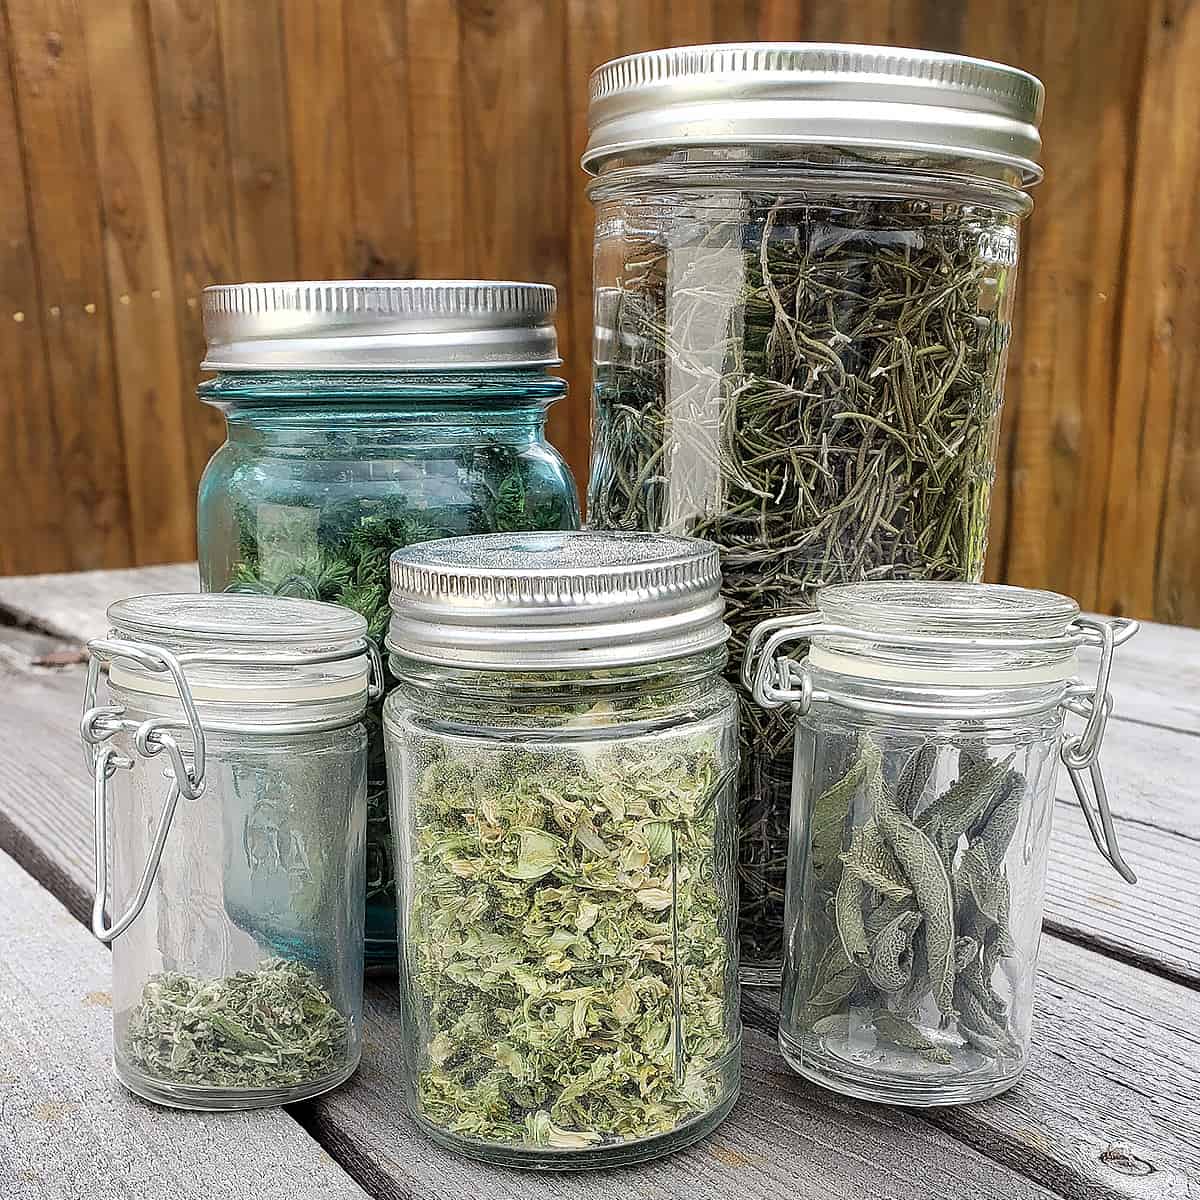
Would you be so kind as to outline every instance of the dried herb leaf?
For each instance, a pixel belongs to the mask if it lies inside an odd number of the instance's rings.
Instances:
[[[241,971],[220,979],[207,980],[167,971],[147,978],[138,1002],[129,1014],[122,1038],[123,1053],[133,1065],[151,1077],[176,1083],[235,1089],[283,1088],[320,1080],[344,1065],[349,1026],[316,975],[300,962],[268,958],[253,971]]]
[[[424,1118],[451,1132],[488,1141],[571,1148],[668,1131],[720,1101],[718,1064],[733,1048],[729,1007],[732,966],[724,901],[713,871],[720,795],[734,784],[733,764],[723,761],[717,738],[706,734],[659,740],[656,746],[613,743],[578,751],[557,742],[543,750],[498,744],[475,748],[415,734],[409,746],[413,841],[405,932],[413,1002],[423,1015],[417,1097]],[[589,719],[583,709],[546,722],[572,724]]]

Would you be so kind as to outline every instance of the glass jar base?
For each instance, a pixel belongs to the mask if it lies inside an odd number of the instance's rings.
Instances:
[[[418,1126],[436,1144],[455,1153],[496,1166],[538,1171],[595,1170],[627,1166],[652,1160],[686,1148],[705,1138],[727,1117],[738,1097],[738,1089],[734,1089],[718,1105],[670,1132],[632,1140],[576,1149],[560,1149],[484,1142],[457,1135],[433,1124],[417,1114],[413,1114]]]
[[[149,1076],[126,1063],[114,1062],[114,1074],[121,1085],[141,1098],[161,1106],[194,1111],[235,1111],[274,1107],[313,1098],[339,1086],[351,1077],[358,1068],[358,1057],[337,1071],[302,1084],[277,1088],[243,1089],[211,1087],[177,1083]]]
[[[982,1064],[974,1069],[958,1065],[921,1063],[921,1070],[929,1072],[926,1078],[889,1069],[881,1065],[854,1061],[823,1048],[819,1040],[797,1040],[781,1030],[779,1036],[780,1049],[788,1065],[803,1078],[836,1093],[865,1101],[921,1108],[965,1104],[984,1100],[1004,1092],[1017,1083],[1024,1071],[1024,1062],[1004,1071]]]

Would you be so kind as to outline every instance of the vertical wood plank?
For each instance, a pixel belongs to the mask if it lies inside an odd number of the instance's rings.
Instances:
[[[136,0],[109,0],[103,5],[83,5],[82,13],[92,97],[91,114],[97,155],[99,195],[102,208],[109,301],[129,495],[130,531],[137,563],[187,560],[195,554],[194,495],[188,470],[185,403],[178,365],[178,329],[150,66],[150,46],[144,6]]]
[[[350,178],[350,150],[346,97],[346,59],[342,0],[290,0],[283,9],[291,142],[293,199],[298,242],[297,259],[300,276],[310,279],[336,279],[348,275],[353,211]]]
[[[237,277],[244,281],[290,279],[296,276],[296,238],[293,208],[288,113],[282,33],[282,16],[279,0],[218,0],[217,10],[233,206],[233,222]]]
[[[20,401],[51,405],[59,450],[50,503],[59,507],[73,567],[122,566],[132,561],[128,499],[113,364],[100,216],[94,195],[96,163],[92,140],[86,59],[78,8],[68,0],[10,0],[7,11],[17,103],[41,283],[51,394]]]
[[[717,0],[669,0],[667,7],[666,36],[663,46],[701,45],[717,42],[722,35],[727,40],[745,40],[755,35],[742,31],[733,36],[727,34],[717,35],[717,11],[723,7]]]
[[[470,269],[481,276],[553,283],[563,297],[568,296],[568,252],[570,212],[568,193],[569,132],[562,98],[565,85],[565,14],[557,0],[471,0],[461,5],[466,189],[470,200],[467,240]],[[574,471],[585,471],[588,451],[586,385],[572,372],[573,395],[551,409],[549,435]],[[567,307],[557,324],[566,349],[573,345],[572,330],[579,317]]]
[[[0,426],[6,433],[0,440],[0,474],[7,482],[9,502],[0,507],[0,572],[14,574],[70,569],[75,551],[65,526],[58,476],[59,446],[54,420],[35,248],[32,243],[24,161],[21,150],[9,53],[10,49],[6,17],[0,5],[0,175],[7,183],[0,191]]]
[[[1195,117],[1200,108],[1200,7],[1177,0],[1154,0],[1148,15],[1145,87],[1141,103],[1120,340],[1114,450],[1109,474],[1100,604],[1106,611],[1171,619],[1199,619],[1200,554],[1187,538],[1195,528],[1196,479],[1186,474],[1195,467],[1198,398],[1194,390],[1198,308],[1194,276],[1200,143]]]
[[[356,0],[345,9],[352,201],[354,218],[351,252],[351,273],[366,278],[406,278],[415,274],[417,256],[410,135],[407,47],[407,6],[403,0]]]
[[[414,196],[415,274],[424,277],[461,278],[468,275],[467,206],[462,91],[462,35],[459,5],[441,0],[407,0],[408,85]]]
[[[215,0],[148,0],[161,144],[178,315],[180,376],[185,396],[191,396],[205,350],[201,311],[201,291],[207,285],[237,280],[228,149],[225,130],[225,101]],[[193,398],[186,406],[189,475],[193,490],[210,455],[225,437],[221,415]]]
[[[972,0],[966,16],[964,50],[1016,64],[1052,81],[1042,128],[1046,179],[1034,192],[1036,210],[1024,228],[1018,320],[1011,352],[997,507],[1006,538],[999,572],[1011,583],[1052,588],[1076,596],[1086,608],[1097,604],[1104,500],[1108,482],[1125,231],[1129,217],[1129,174],[1142,69],[1143,20],[1138,7],[1119,0],[1070,0],[1048,7],[1021,6],[1014,11]],[[1082,54],[1091,65],[1087,71],[1076,68]]]

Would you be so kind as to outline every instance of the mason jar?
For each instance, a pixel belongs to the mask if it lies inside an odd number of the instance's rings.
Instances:
[[[1018,228],[1032,206],[1026,188],[1039,180],[1041,84],[1018,69],[947,54],[861,46],[750,44],[677,48],[633,55],[604,65],[592,75],[585,168],[595,175],[595,347],[589,524],[601,529],[651,529],[708,538],[721,547],[733,681],[750,631],[762,618],[810,610],[816,588],[845,581],[896,578],[978,580],[982,573],[1018,258]],[[739,811],[743,979],[751,983],[778,982],[791,781],[788,720],[749,705],[744,713]]]
[[[209,463],[199,488],[198,537],[202,588],[297,596],[347,605],[367,618],[369,635],[381,643],[387,625],[388,555],[399,546],[429,539],[494,531],[577,528],[580,519],[574,483],[560,455],[544,440],[547,408],[566,393],[566,383],[548,373],[560,363],[553,321],[557,294],[550,285],[465,281],[355,281],[231,285],[205,289],[203,309],[209,350],[203,366],[216,375],[199,386],[200,398],[223,411],[228,438]],[[394,888],[380,704],[368,709],[369,742],[366,957],[372,967],[396,963]]]
[[[381,669],[363,617],[342,607],[294,598],[199,594],[139,596],[111,605],[109,636],[93,640],[81,730],[94,781],[97,883],[92,923],[96,936],[113,947],[114,1071],[128,1089],[159,1104],[190,1109],[240,1109],[290,1103],[322,1093],[350,1077],[359,1062],[362,1032],[366,753],[365,709],[381,688]],[[102,666],[107,666],[107,698],[97,699]]]
[[[1114,647],[1136,631],[1136,622],[1083,617],[1074,601],[1054,593],[997,585],[888,582],[827,587],[818,592],[815,615],[767,621],[754,632],[745,683],[760,704],[793,712],[796,731],[790,862],[788,868],[780,1042],[785,1058],[802,1076],[838,1092],[874,1101],[923,1106],[978,1101],[1013,1086],[1027,1066],[1058,760],[1065,762],[1094,840],[1104,856],[1130,883],[1135,880],[1117,845],[1097,755],[1112,702],[1107,689]],[[1084,644],[1100,649],[1097,678],[1081,683],[1075,651]],[[793,659],[783,649],[801,638],[809,642],[807,655]],[[1066,715],[1078,716],[1083,728],[1065,733]]]
[[[423,544],[392,555],[392,621],[387,643],[396,684],[383,709],[394,825],[399,849],[400,981],[405,1101],[420,1128],[447,1148],[497,1164],[547,1169],[609,1166],[648,1159],[690,1144],[714,1129],[735,1103],[740,1067],[733,792],[737,768],[736,697],[722,677],[726,641],[716,548],[688,538],[582,533],[489,536]]]

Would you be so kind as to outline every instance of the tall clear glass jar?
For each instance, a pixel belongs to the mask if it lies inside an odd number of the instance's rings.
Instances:
[[[725,638],[715,547],[683,539],[581,533],[486,537],[426,544],[393,555],[391,662],[397,682],[384,708],[394,826],[400,850],[401,998],[407,1106],[423,1131],[448,1148],[495,1163],[545,1169],[611,1166],[656,1157],[704,1137],[728,1113],[738,1093],[740,1060],[733,793],[737,765],[736,697],[722,678]]]
[[[753,44],[680,48],[630,56],[600,67],[592,76],[586,166],[595,208],[595,349],[589,524],[601,529],[650,529],[706,537],[721,546],[733,679],[748,635],[759,619],[809,610],[817,587],[857,579],[908,578],[978,580],[982,573],[1018,255],[1018,226],[1031,207],[1025,187],[1037,181],[1042,85],[1023,71],[951,55],[867,47]],[[749,705],[743,715],[740,869],[743,979],[753,984],[778,981],[791,772],[789,723]]]
[[[370,694],[378,696],[383,674],[362,617],[344,608],[285,597],[158,595],[129,598],[109,607],[111,633],[93,641],[82,731],[94,774],[97,884],[92,930],[113,948],[114,1064],[120,1082],[143,1098],[174,1107],[219,1110],[281,1105],[316,1095],[342,1083],[356,1069],[361,1048],[367,736],[363,719]],[[102,665],[108,666],[107,703],[96,700]]]
[[[576,528],[580,522],[575,487],[561,456],[544,440],[547,408],[566,393],[565,382],[547,373],[559,363],[553,323],[555,289],[547,285],[477,282],[375,282],[247,284],[206,289],[204,318],[210,346],[204,367],[218,373],[200,386],[201,399],[223,410],[228,438],[207,466],[199,491],[198,536],[202,588],[293,595],[348,605],[367,618],[369,636],[382,642],[387,623],[388,555],[398,547],[428,539],[493,531]],[[380,705],[369,710],[368,840],[366,953],[369,966],[396,962],[394,888]]]
[[[1136,630],[1136,623],[1081,617],[1075,602],[1056,594],[1001,586],[895,582],[822,588],[813,617],[770,621],[753,634],[746,679],[757,700],[771,708],[788,707],[796,716],[794,785],[779,1044],[798,1073],[835,1091],[875,1101],[924,1106],[977,1101],[1011,1087],[1025,1070],[1029,1051],[1045,877],[1059,757],[1065,761],[1099,850],[1128,881],[1135,879],[1116,846],[1097,755],[1111,703],[1107,688],[1113,648]],[[1096,682],[1080,683],[1075,651],[1081,644],[1101,648]],[[800,638],[811,644],[799,661],[781,651]],[[1064,718],[1070,712],[1085,720],[1082,730],[1065,735]]]

